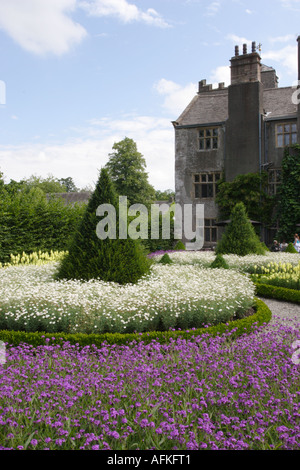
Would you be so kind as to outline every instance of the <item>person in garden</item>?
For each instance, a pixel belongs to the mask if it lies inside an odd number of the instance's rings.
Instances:
[[[277,240],[274,240],[272,245],[271,250],[272,252],[276,252],[280,251],[280,246]]]
[[[294,242],[293,244],[298,253],[300,253],[300,242],[299,235],[297,234],[295,234],[294,238]]]
[[[280,251],[283,252],[285,251],[288,245],[286,241],[287,240],[283,240],[281,244],[280,245]]]

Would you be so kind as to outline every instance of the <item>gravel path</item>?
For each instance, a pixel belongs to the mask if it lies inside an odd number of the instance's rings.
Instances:
[[[284,323],[286,324],[290,324],[295,321],[300,324],[300,304],[295,304],[287,302],[272,299],[262,298],[261,299],[270,309],[272,313],[272,318],[269,324],[270,327],[280,324]]]

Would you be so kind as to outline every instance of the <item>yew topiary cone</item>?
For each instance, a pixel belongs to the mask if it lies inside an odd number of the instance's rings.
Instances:
[[[96,214],[97,208],[103,204],[110,204],[116,208],[116,233],[118,237],[118,202],[116,192],[106,169],[102,169],[94,192],[90,198],[84,215],[78,228],[74,235],[66,256],[62,261],[56,275],[56,279],[79,280],[88,281],[92,279],[100,279],[107,282],[115,282],[120,284],[135,283],[144,275],[148,273],[150,268],[150,263],[139,241],[130,239],[108,238],[102,239],[97,236],[96,229],[100,219]]]
[[[227,227],[221,239],[218,243],[216,250],[216,254],[235,254],[239,256],[245,256],[249,254],[264,254],[265,251],[248,217],[243,202],[236,204],[231,214],[231,221]]]

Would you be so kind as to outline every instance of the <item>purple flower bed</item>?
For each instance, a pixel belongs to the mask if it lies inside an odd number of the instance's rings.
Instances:
[[[300,394],[299,365],[294,364],[292,343],[300,337],[299,324],[264,328],[231,342],[229,334],[215,338],[201,336],[193,341],[176,340],[164,346],[154,342],[148,345],[142,343],[123,346],[83,347],[66,344],[59,346],[49,342],[36,348],[24,344],[18,347],[7,347],[6,363],[0,366],[0,435],[1,449],[99,450],[103,449],[120,450],[177,450],[219,449],[240,450],[273,449],[300,449]]]

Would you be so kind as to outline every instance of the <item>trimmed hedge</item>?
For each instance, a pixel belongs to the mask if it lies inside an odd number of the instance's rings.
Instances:
[[[50,333],[35,332],[31,333],[19,331],[12,331],[4,330],[0,331],[0,340],[9,345],[14,346],[24,343],[34,346],[44,345],[48,341],[60,344],[68,342],[82,346],[93,346],[99,347],[104,343],[112,345],[135,344],[142,341],[147,344],[152,341],[156,341],[162,344],[180,338],[186,340],[192,340],[200,335],[206,335],[217,336],[231,331],[231,338],[235,338],[246,333],[250,333],[256,327],[268,323],[271,319],[272,315],[270,310],[264,302],[259,299],[255,299],[256,312],[252,315],[244,318],[227,323],[223,323],[215,326],[194,330],[178,331],[154,332],[135,334],[104,334],[100,335],[92,334],[80,334]]]
[[[300,291],[281,287],[270,285],[258,283],[254,283],[256,287],[256,294],[268,298],[272,298],[288,302],[296,303],[300,303]]]

